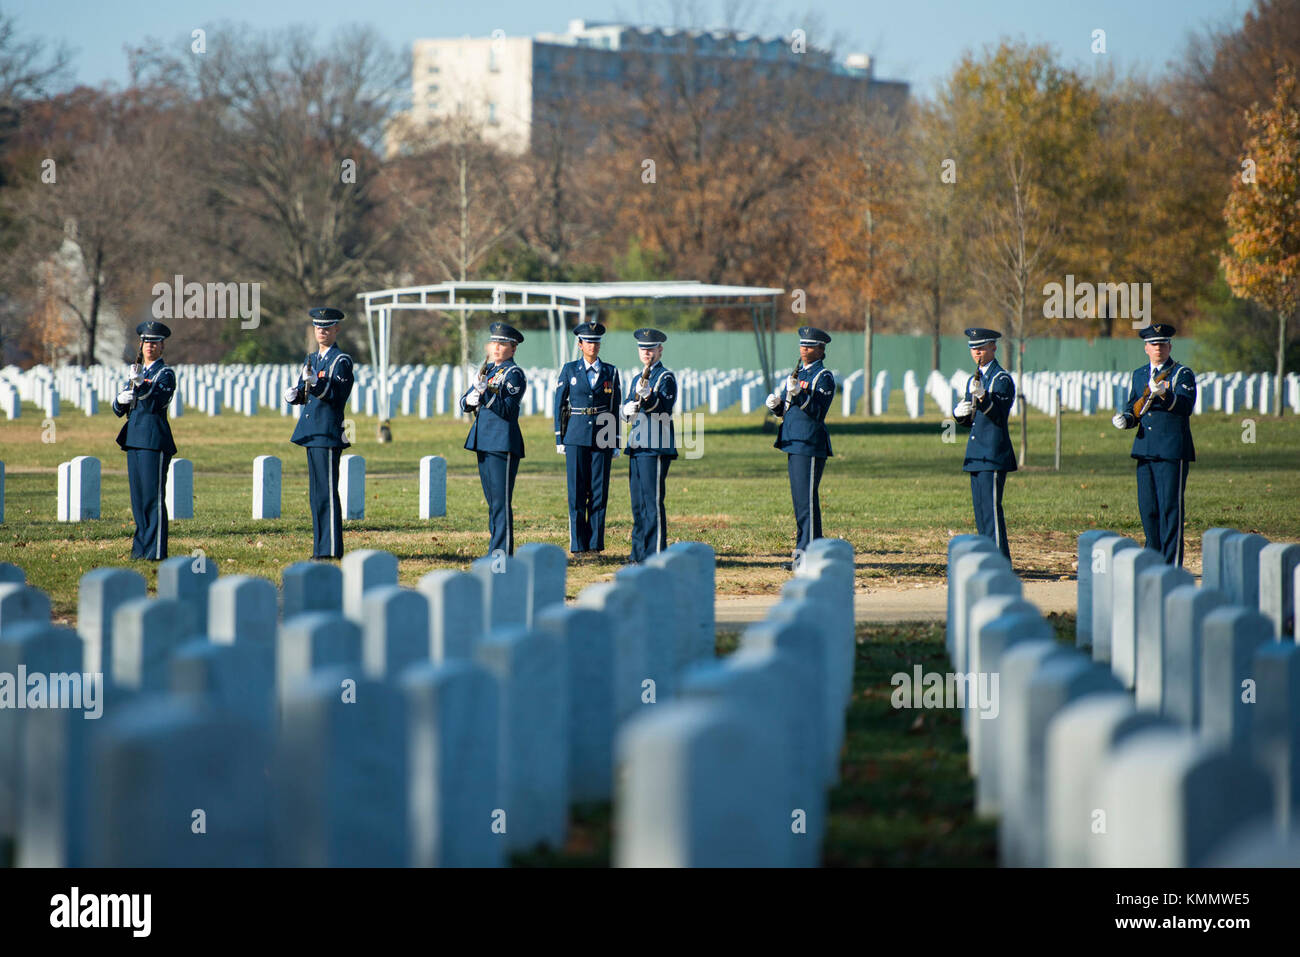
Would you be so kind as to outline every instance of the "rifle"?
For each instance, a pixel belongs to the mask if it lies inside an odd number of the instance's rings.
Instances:
[[[1139,420],[1148,408],[1152,399],[1152,385],[1157,382],[1166,381],[1175,370],[1176,365],[1171,363],[1170,368],[1163,373],[1158,374],[1149,381],[1143,393],[1134,404],[1133,414]]]
[[[653,359],[645,365],[639,379],[639,383],[648,383],[650,372],[654,361]],[[637,406],[639,411],[644,400],[640,396],[638,386],[637,395]]]
[[[485,377],[489,366],[492,364],[490,358],[485,357],[484,361],[481,366],[478,374],[478,378]],[[482,402],[473,407],[473,414],[476,418],[482,407]]]
[[[143,356],[143,339],[138,347],[137,356],[131,368],[129,383],[133,393],[129,409],[131,412],[136,406],[138,401],[138,397],[135,393],[135,386],[134,377],[142,370]]]

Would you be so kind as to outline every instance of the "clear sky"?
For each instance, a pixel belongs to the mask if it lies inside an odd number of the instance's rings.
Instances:
[[[1156,75],[1183,52],[1188,34],[1210,24],[1239,23],[1250,0],[972,0],[724,0],[489,0],[477,4],[444,0],[203,0],[0,0],[4,10],[17,16],[21,33],[63,41],[74,49],[75,80],[92,85],[126,83],[126,47],[140,45],[149,37],[177,42],[196,27],[208,27],[227,20],[268,28],[308,22],[326,33],[357,21],[375,25],[394,47],[409,48],[411,40],[423,37],[486,36],[498,28],[512,36],[564,31],[570,18],[673,26],[722,26],[727,8],[740,10],[736,25],[764,34],[788,36],[797,26],[805,29],[812,45],[825,46],[833,37],[837,51],[873,53],[878,77],[909,81],[921,95],[948,73],[963,52],[1008,37],[1052,44],[1068,64],[1086,68],[1099,61],[1090,51],[1092,30],[1106,30],[1107,57],[1117,69]]]

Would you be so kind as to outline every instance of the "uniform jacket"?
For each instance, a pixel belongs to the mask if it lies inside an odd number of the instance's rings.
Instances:
[[[333,345],[323,356],[319,351],[308,357],[306,364],[310,372],[309,381],[300,380],[299,384],[304,400],[290,404],[305,404],[290,441],[304,447],[347,448],[351,445],[342,438],[346,404],[354,384],[352,358]]]
[[[650,395],[639,406],[634,416],[630,419],[626,451],[627,455],[661,455],[676,459],[675,430],[672,420],[677,394],[677,384],[674,374],[657,361],[651,366],[649,378]],[[635,399],[640,379],[640,374],[629,382],[629,400]]]
[[[1170,391],[1162,398],[1153,398],[1139,422],[1133,415],[1134,405],[1146,389],[1151,373],[1149,362],[1133,372],[1129,395],[1123,411],[1131,427],[1136,424],[1137,432],[1130,456],[1139,459],[1177,461],[1196,461],[1189,420],[1196,402],[1197,386],[1194,371],[1175,362],[1170,357],[1160,369],[1158,375],[1174,367],[1167,380],[1170,384]]]
[[[580,358],[563,365],[557,379],[554,406],[556,445],[616,448],[618,443],[618,409],[622,402],[620,376],[617,368],[612,364],[601,360],[594,391],[590,385],[584,360]],[[598,413],[578,413],[571,410],[597,408]]]
[[[971,414],[957,419],[958,424],[970,427],[963,469],[967,472],[994,471],[1016,471],[1017,464],[1008,429],[1009,414],[1016,397],[1015,384],[1010,374],[993,359],[981,374],[986,393],[978,402],[974,399],[971,387],[977,376],[969,376],[963,399],[976,407]]]
[[[824,421],[833,401],[836,385],[833,373],[819,359],[802,368],[797,377],[803,387],[788,402],[783,383],[778,392],[782,401],[773,412],[782,418],[774,446],[786,453],[823,458],[833,456],[829,435]]]
[[[110,406],[117,417],[128,416],[117,437],[117,442],[121,449],[143,449],[158,450],[173,456],[177,451],[167,416],[168,408],[176,388],[175,372],[160,358],[142,370],[144,381],[133,389],[135,400],[134,408],[119,405],[115,398]]]
[[[522,368],[508,358],[503,363],[490,365],[486,373],[488,388],[482,395],[475,414],[475,407],[468,406],[465,401],[472,389],[467,389],[460,399],[460,409],[475,416],[463,448],[475,451],[509,453],[519,458],[524,458],[524,446],[518,420],[521,401],[528,385]]]

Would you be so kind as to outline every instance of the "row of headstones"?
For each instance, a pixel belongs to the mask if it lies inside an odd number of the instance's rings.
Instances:
[[[1300,748],[1300,649],[1275,641],[1272,621],[1249,608],[1232,605],[1214,591],[1195,587],[1184,570],[1127,556],[1145,551],[1113,533],[1092,531],[1080,537],[1079,615],[1074,649],[1057,642],[1051,626],[1022,598],[1019,580],[989,539],[958,535],[949,545],[949,652],[957,672],[998,688],[992,708],[962,711],[979,816],[998,819],[1000,862],[1013,866],[1186,866],[1296,859],[1300,844],[1285,845],[1276,832],[1289,828],[1297,796]]]
[[[713,665],[713,551],[697,543],[681,543],[563,605],[564,555],[555,546],[525,545],[518,559],[483,559],[469,573],[431,572],[415,590],[396,587],[396,559],[382,552],[349,553],[341,567],[305,562],[286,570],[279,597],[271,583],[172,558],[159,569],[159,599],[146,599],[142,578],[122,569],[98,569],[81,582],[78,637],[49,625],[49,601],[1,566],[0,589],[0,671],[71,672],[110,665],[105,724],[89,727],[68,709],[0,712],[0,837],[16,837],[19,864],[497,864],[506,851],[564,842],[568,802],[608,799],[619,754],[616,861],[623,864],[812,864],[825,829],[825,789],[835,780],[852,677],[852,558],[846,542],[814,543],[767,622],[747,630],[741,652]]]
[[[855,659],[853,549],[845,540],[819,539],[812,543],[765,619],[743,631],[738,651],[724,658],[696,663],[679,676],[675,701],[641,711],[619,734],[614,857],[618,866],[817,866],[827,826],[827,790],[837,782]]]
[[[678,674],[713,650],[713,552],[705,545],[681,542],[610,582],[585,589],[574,607],[564,605],[566,558],[562,549],[538,543],[475,563],[471,572],[433,571],[414,589],[397,587],[397,559],[380,551],[350,552],[340,565],[302,562],[285,570],[282,587],[248,576],[219,577],[214,564],[173,558],[160,565],[157,599],[146,598],[144,579],[127,569],[98,569],[82,577],[77,634],[50,625],[48,600],[11,565],[0,569],[0,653],[0,673],[105,673],[102,725],[66,708],[0,709],[0,837],[17,840],[17,863],[37,865],[98,864],[499,864],[508,851],[565,843],[569,802],[608,800],[613,789],[614,733],[636,711],[673,694]]]
[[[72,522],[101,518],[101,462],[94,456],[76,456],[72,460],[59,464],[57,480],[57,521]],[[183,458],[174,458],[169,461],[167,476],[166,506],[169,519],[193,519],[193,463]],[[0,522],[3,522],[3,476],[0,474]],[[0,463],[1,474],[4,463]]]
[[[78,456],[58,467],[57,517],[59,521],[76,522],[99,518],[101,502],[101,464],[95,456]],[[279,518],[281,513],[281,460],[275,456],[264,455],[255,458],[253,468],[253,519]],[[423,456],[419,464],[419,518],[427,519],[446,515],[446,460],[439,456]],[[365,459],[359,455],[342,455],[340,461],[338,487],[345,519],[364,519],[365,491]],[[169,519],[193,519],[193,462],[182,458],[173,458],[168,465],[166,503]],[[0,524],[4,519],[4,487],[3,462],[0,462]]]
[[[274,455],[255,456],[253,467],[253,519],[279,518],[281,514],[282,462]],[[428,455],[420,458],[418,473],[419,518],[423,520],[446,515],[447,462],[442,456]],[[337,485],[344,520],[364,519],[365,515],[365,457],[355,454],[343,454],[340,458]]]

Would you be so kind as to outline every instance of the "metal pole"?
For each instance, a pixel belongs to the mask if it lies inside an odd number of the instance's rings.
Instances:
[[[1059,383],[1055,387],[1056,404],[1055,402],[1055,470],[1059,472],[1061,467],[1062,428],[1061,411],[1061,389]]]

